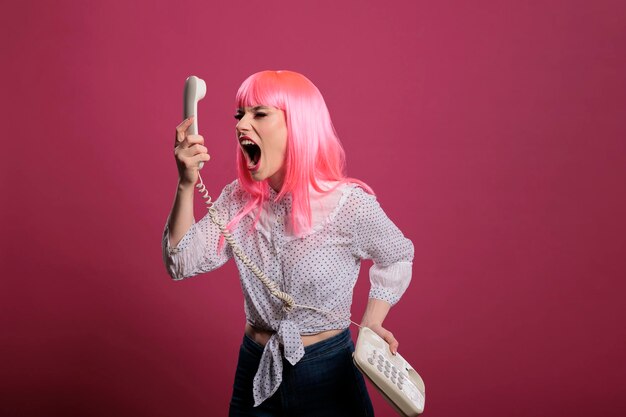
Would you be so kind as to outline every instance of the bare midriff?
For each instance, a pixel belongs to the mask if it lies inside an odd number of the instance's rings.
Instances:
[[[246,335],[256,342],[264,347],[274,332],[260,329],[253,327],[250,323],[246,323],[245,331]],[[301,335],[302,342],[305,347],[324,340],[336,335],[342,332],[342,329],[335,329],[326,331],[311,335]]]

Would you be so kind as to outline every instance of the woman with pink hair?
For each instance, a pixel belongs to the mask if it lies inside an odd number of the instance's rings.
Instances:
[[[353,343],[348,329],[353,290],[362,259],[372,259],[369,300],[362,322],[388,342],[393,353],[397,350],[398,342],[382,324],[391,306],[397,303],[411,280],[413,245],[384,213],[369,186],[345,175],[345,154],[333,127],[324,99],[314,84],[301,74],[289,71],[263,71],[247,77],[236,94],[237,179],[227,185],[213,205],[219,218],[226,223],[237,245],[280,289],[293,297],[298,307],[287,309],[233,252],[208,214],[196,224],[193,214],[194,186],[198,180],[198,164],[210,160],[202,136],[186,134],[193,118],[185,119],[176,129],[175,156],[179,174],[179,181],[175,201],[164,231],[162,245],[165,264],[172,279],[179,280],[219,268],[232,257],[237,264],[245,302],[246,324],[236,372],[230,408],[230,416],[292,415],[297,416],[372,416],[373,411],[363,378],[352,362]]]

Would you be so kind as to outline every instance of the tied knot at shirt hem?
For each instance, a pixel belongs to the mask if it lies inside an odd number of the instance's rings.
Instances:
[[[283,345],[285,359],[292,365],[296,365],[304,355],[305,351],[297,324],[288,319],[283,319],[280,323],[278,330],[270,338],[264,348],[259,365],[259,367],[253,381],[254,406],[256,407],[275,393],[282,382],[283,363],[280,345]]]

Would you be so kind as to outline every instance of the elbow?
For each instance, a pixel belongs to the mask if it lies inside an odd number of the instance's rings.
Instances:
[[[163,247],[163,252],[162,252],[165,269],[172,281],[180,281],[190,276],[185,269],[185,263],[181,258],[180,250]]]
[[[414,252],[415,252],[413,243],[410,239],[406,238],[406,244],[405,255],[402,261],[412,263],[414,259]]]
[[[172,262],[167,262],[167,259],[165,262],[165,268],[167,273],[172,281],[180,281],[186,278],[182,272],[182,271],[177,270],[174,263]]]
[[[175,274],[168,270],[168,274],[170,277],[171,281],[173,281],[175,282],[184,280],[186,277],[180,274]]]

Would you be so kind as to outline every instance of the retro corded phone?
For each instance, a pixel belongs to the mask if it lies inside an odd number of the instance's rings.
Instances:
[[[387,400],[402,416],[417,416],[423,412],[425,403],[425,386],[421,377],[399,353],[392,354],[387,343],[372,330],[351,321],[360,328],[353,358],[355,364],[383,395]],[[196,186],[207,204],[209,215],[212,222],[216,224],[235,255],[248,267],[255,276],[259,278],[272,294],[283,301],[285,309],[289,311],[295,307],[306,308],[332,315],[335,315],[331,312],[314,307],[296,304],[292,296],[280,290],[279,286],[262,272],[245,254],[236,244],[225,223],[221,221],[199,173],[199,181]],[[201,79],[191,75],[185,82],[183,104],[184,102],[184,119],[195,116],[193,123],[188,129],[188,134],[197,134],[198,130],[197,104],[206,94],[206,83]],[[200,161],[199,170],[204,165]]]

